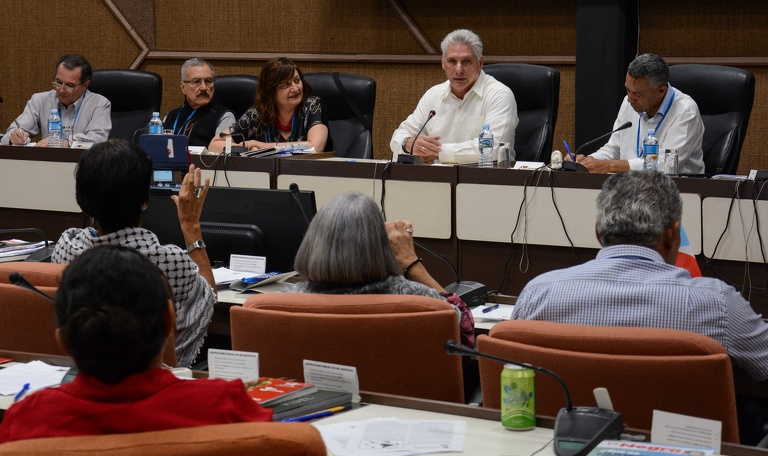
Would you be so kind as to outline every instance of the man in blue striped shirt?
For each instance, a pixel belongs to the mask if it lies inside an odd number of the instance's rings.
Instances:
[[[735,288],[718,279],[702,277],[692,278],[686,270],[673,266],[680,242],[681,199],[676,184],[668,177],[656,172],[631,171],[627,174],[614,174],[606,180],[597,201],[598,210],[596,233],[602,247],[595,259],[580,265],[543,274],[528,283],[519,296],[512,317],[518,319],[544,320],[564,323],[584,325],[668,328],[699,333],[711,337],[722,344],[735,363],[758,381],[768,380],[768,326]]]

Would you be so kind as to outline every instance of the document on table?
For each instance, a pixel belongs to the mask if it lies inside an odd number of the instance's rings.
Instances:
[[[508,304],[500,304],[488,303],[484,305],[477,306],[472,309],[472,315],[475,320],[486,320],[495,321],[510,320],[514,305]],[[483,311],[489,309],[492,309],[486,312]]]
[[[28,363],[20,363],[0,370],[0,395],[14,395],[18,393],[26,383],[30,384],[28,392],[33,392],[51,386],[59,385],[70,367],[55,366],[39,361],[33,361]]]
[[[466,421],[438,420],[404,420],[393,418],[379,418],[367,420],[323,425],[322,423],[314,424],[320,432],[327,447],[336,456],[358,455],[363,456],[402,456],[441,452],[459,452],[463,451],[466,428]]]

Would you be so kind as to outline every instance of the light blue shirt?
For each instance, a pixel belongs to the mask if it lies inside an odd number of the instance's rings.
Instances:
[[[658,252],[645,247],[629,245],[616,245],[601,249],[595,259],[580,265],[543,274],[530,281],[521,292],[512,315],[513,319],[541,320],[580,325],[666,328],[700,333],[720,342],[737,365],[749,372],[754,379],[760,381],[768,379],[768,324],[754,312],[749,303],[731,286],[720,280],[712,278],[692,278],[686,270],[667,264]]]

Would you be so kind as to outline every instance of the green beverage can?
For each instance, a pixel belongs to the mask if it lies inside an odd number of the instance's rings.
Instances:
[[[534,428],[536,424],[535,409],[535,372],[531,369],[506,363],[501,374],[501,422],[506,429],[515,430],[529,430]]]

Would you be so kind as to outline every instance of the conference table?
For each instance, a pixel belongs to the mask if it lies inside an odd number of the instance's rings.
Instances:
[[[541,448],[545,447],[539,454],[554,455],[550,441],[553,436],[554,418],[545,416],[537,416],[537,427],[529,431],[508,431],[500,425],[500,410],[425,399],[365,391],[361,391],[361,402],[363,406],[315,421],[317,425],[364,420],[375,418],[395,418],[413,420],[458,420],[467,422],[463,452],[457,453],[430,453],[437,455],[443,454],[476,455],[513,455],[526,456]],[[0,357],[8,357],[20,362],[40,360],[56,365],[65,366],[73,366],[72,358],[62,356],[0,350]],[[722,443],[721,454],[736,456],[768,456],[768,450],[728,443]],[[7,396],[0,396],[0,421],[4,411],[12,404]],[[631,433],[648,437],[647,432],[633,429],[628,429]],[[198,378],[207,378],[207,372],[195,371],[194,375]]]
[[[380,160],[269,158],[222,157],[218,155],[192,154],[191,159],[217,187],[236,187],[286,189],[294,182],[303,190],[314,190],[318,209],[340,192],[357,191],[368,195],[381,204],[387,220],[408,219],[414,223],[418,252],[433,275],[442,283],[473,279],[505,294],[516,295],[529,280],[542,272],[578,264],[593,258],[599,246],[594,234],[597,195],[607,175],[439,165],[403,165]],[[682,223],[690,244],[684,249],[697,257],[705,275],[724,279],[744,292],[757,312],[768,315],[768,275],[764,239],[768,239],[768,192],[763,192],[765,183],[676,177],[683,201]],[[81,150],[9,146],[0,146],[0,228],[31,226],[41,228],[54,240],[66,227],[87,225],[88,220],[75,203],[74,172]]]

